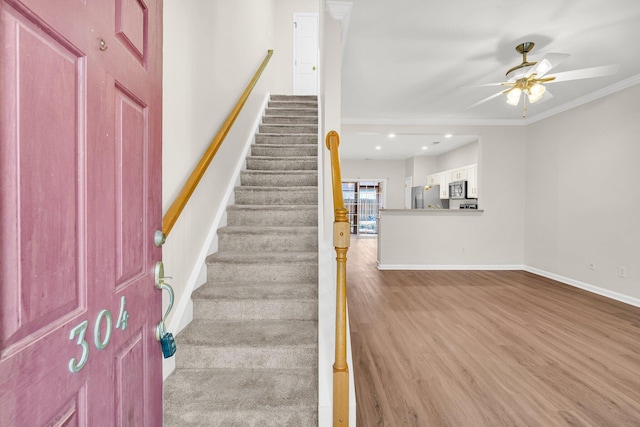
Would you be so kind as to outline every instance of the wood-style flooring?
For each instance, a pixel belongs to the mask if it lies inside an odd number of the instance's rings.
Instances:
[[[640,309],[522,271],[379,271],[376,267],[376,239],[353,239],[348,253],[347,282],[351,333],[356,394],[358,427],[387,426],[613,426],[640,426]]]

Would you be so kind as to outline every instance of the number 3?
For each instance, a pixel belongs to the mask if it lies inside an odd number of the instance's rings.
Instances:
[[[77,344],[82,347],[82,353],[79,363],[76,358],[69,359],[69,369],[71,373],[76,373],[82,369],[85,365],[88,359],[89,355],[89,343],[86,341],[85,336],[89,321],[85,320],[70,331],[69,339],[72,341],[77,334],[78,336]]]

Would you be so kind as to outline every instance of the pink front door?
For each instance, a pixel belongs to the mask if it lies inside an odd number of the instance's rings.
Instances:
[[[161,223],[161,154],[162,0],[0,0],[0,426],[160,426],[162,422],[162,354],[153,332],[161,316],[161,292],[154,288],[154,267],[162,252],[153,245],[153,234]]]

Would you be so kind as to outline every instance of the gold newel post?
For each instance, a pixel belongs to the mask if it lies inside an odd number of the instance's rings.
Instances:
[[[347,215],[347,211],[344,206],[338,149],[339,139],[337,132],[332,131],[327,134],[326,144],[331,154],[331,160],[334,207],[335,211],[334,222],[334,245],[336,253],[337,268],[336,287],[336,325],[335,358],[333,369],[333,426],[349,426],[349,373],[347,361],[346,336],[347,332],[346,307],[346,256],[350,243],[350,227]]]

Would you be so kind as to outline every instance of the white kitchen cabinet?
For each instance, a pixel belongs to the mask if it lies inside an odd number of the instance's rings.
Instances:
[[[442,174],[431,174],[433,175],[428,175],[427,180],[427,185],[431,186],[436,185],[440,185],[440,175]]]
[[[478,192],[477,169],[477,164],[472,164],[474,165],[467,166],[467,198],[478,198]]]
[[[455,169],[451,171],[451,181],[456,181],[467,180],[468,178],[468,174],[467,167],[462,167],[464,168]]]
[[[439,180],[440,190],[440,198],[443,199],[449,199],[449,183],[451,180],[451,173],[448,171],[444,172],[442,172],[438,174],[440,176]]]

